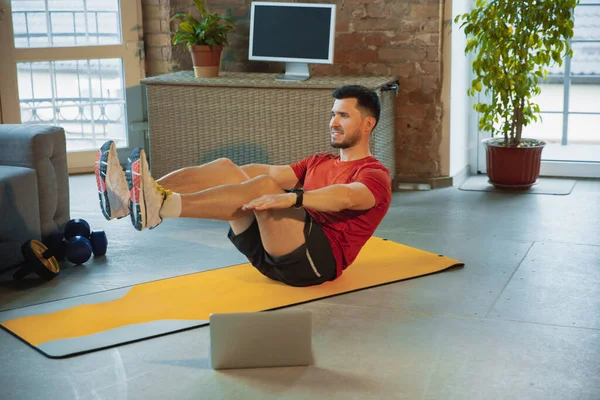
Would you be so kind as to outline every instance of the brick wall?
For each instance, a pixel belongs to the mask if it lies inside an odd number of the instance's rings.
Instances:
[[[442,64],[441,60],[442,48],[440,32],[442,25],[444,0],[302,0],[317,2],[335,3],[337,7],[335,65],[311,65],[313,75],[394,75],[400,77],[400,89],[397,101],[397,172],[398,177],[416,177],[431,178],[440,176],[440,153],[442,106],[440,101]],[[180,70],[192,70],[190,55],[183,50],[183,46],[171,46],[169,17],[178,12],[195,12],[192,0],[142,0],[146,49],[147,72],[149,76]],[[266,72],[283,72],[281,63],[251,62],[247,60],[250,0],[207,0],[208,11],[233,16],[237,29],[229,37],[230,46],[224,50],[221,69],[227,71]]]

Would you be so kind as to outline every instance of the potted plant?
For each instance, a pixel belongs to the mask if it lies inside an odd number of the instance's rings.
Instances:
[[[474,76],[467,94],[475,98],[480,91],[488,97],[479,100],[473,107],[479,114],[479,130],[491,132],[492,138],[484,140],[487,159],[487,171],[490,183],[497,187],[528,189],[536,183],[540,171],[541,155],[545,141],[522,137],[523,128],[532,122],[541,121],[540,108],[532,99],[541,93],[539,82],[548,76],[547,67],[553,63],[561,65],[564,55],[573,56],[569,41],[573,36],[573,12],[579,0],[477,0],[475,7],[471,12],[458,15],[453,22],[463,21],[461,27],[468,38],[465,53],[476,53],[472,65]]]
[[[186,49],[190,51],[194,68],[195,76],[205,78],[218,76],[222,50],[224,46],[228,45],[227,36],[230,31],[235,30],[234,23],[230,17],[223,17],[217,14],[208,13],[202,0],[193,0],[196,7],[200,14],[200,18],[196,19],[192,14],[180,13],[174,15],[171,20],[181,20],[172,40],[173,45],[183,43]]]

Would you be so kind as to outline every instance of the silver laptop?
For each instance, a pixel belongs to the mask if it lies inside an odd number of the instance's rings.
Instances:
[[[274,311],[240,313],[215,313],[210,315],[210,352],[212,369],[247,368],[309,365],[313,362],[312,351],[312,317],[310,311],[300,310],[278,310]]]

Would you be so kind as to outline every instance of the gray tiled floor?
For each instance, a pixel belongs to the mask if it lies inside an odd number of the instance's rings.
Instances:
[[[465,268],[326,299],[300,306],[313,312],[315,362],[314,366],[213,372],[208,363],[208,327],[201,328],[62,360],[50,360],[7,333],[0,330],[0,398],[5,399],[305,399],[310,397],[325,399],[600,399],[600,181],[578,181],[571,195],[562,196],[469,192],[452,188],[423,192],[395,193],[393,206],[376,235],[465,262]],[[107,257],[64,270],[52,283],[13,283],[8,275],[0,281],[0,310],[114,288],[244,261],[225,239],[226,225],[215,221],[169,220],[154,231],[135,232],[128,221],[104,221],[97,208],[91,176],[71,177],[72,216],[86,218],[94,229],[105,229],[110,241]]]

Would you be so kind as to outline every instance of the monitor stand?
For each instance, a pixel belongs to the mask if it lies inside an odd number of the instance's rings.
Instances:
[[[303,81],[309,79],[310,77],[309,67],[307,63],[287,62],[285,64],[286,68],[284,74],[279,76],[274,80],[279,81],[286,81],[290,82],[295,81]]]

